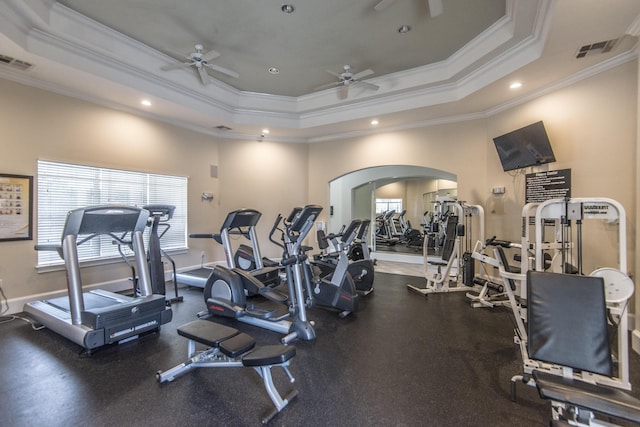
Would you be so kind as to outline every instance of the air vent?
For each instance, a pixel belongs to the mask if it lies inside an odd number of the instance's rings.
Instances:
[[[13,58],[9,56],[3,55],[0,54],[0,65],[11,67],[23,71],[25,71],[31,68],[33,64]]]
[[[588,55],[610,52],[615,46],[620,39],[611,39],[613,40],[604,41],[582,46],[578,51],[575,58],[583,58]]]
[[[223,125],[218,125],[220,126],[216,126],[215,129],[217,129],[221,131],[228,131],[232,130],[231,128]]]

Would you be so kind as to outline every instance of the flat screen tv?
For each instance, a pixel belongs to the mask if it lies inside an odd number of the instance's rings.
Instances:
[[[554,162],[556,161],[552,148],[542,121],[540,121],[493,139],[504,171],[508,171],[538,165]]]

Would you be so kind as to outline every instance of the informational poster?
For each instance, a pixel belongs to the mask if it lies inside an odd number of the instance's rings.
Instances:
[[[32,177],[28,176],[0,174],[0,241],[21,240],[32,240],[32,226],[31,222],[32,212]]]
[[[526,203],[539,203],[551,199],[571,197],[571,169],[564,169],[560,170],[541,172],[526,174]]]

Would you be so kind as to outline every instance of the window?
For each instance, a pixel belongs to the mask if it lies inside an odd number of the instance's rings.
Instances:
[[[37,244],[60,244],[62,232],[67,214],[70,210],[82,207],[107,204],[117,204],[141,206],[149,204],[167,204],[177,206],[169,224],[170,228],[161,241],[163,250],[186,249],[187,207],[187,177],[162,175],[92,167],[80,165],[38,161],[37,182]],[[80,261],[84,261],[119,257],[118,248],[108,236],[101,236],[79,246],[78,251]],[[38,267],[64,263],[55,251],[38,251]]]
[[[402,212],[403,202],[401,198],[399,199],[376,199],[376,214],[380,214],[391,210],[395,210],[396,214]]]

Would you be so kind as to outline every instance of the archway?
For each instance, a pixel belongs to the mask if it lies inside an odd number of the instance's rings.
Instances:
[[[329,182],[330,204],[330,214],[328,228],[332,233],[338,231],[343,224],[347,224],[354,218],[370,218],[372,222],[370,237],[375,232],[375,193],[377,188],[396,182],[423,179],[457,181],[457,175],[448,172],[423,166],[405,165],[384,165],[357,170],[333,179]],[[407,260],[403,254],[399,259],[415,263],[415,256]],[[373,248],[375,248],[375,239],[371,239]]]

